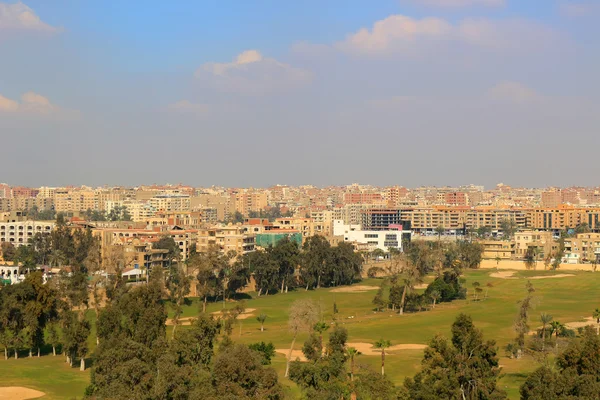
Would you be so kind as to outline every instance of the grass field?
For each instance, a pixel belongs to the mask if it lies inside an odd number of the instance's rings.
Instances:
[[[323,321],[331,321],[334,300],[339,310],[337,321],[348,329],[350,342],[361,342],[372,343],[381,338],[389,339],[394,344],[427,344],[431,337],[438,334],[449,336],[451,325],[457,314],[462,312],[471,315],[477,327],[483,330],[485,338],[495,339],[500,348],[501,362],[503,373],[500,383],[507,391],[512,399],[518,399],[518,389],[528,373],[537,367],[536,361],[528,357],[518,360],[509,360],[501,349],[516,336],[512,328],[518,305],[517,301],[525,296],[525,283],[529,277],[556,274],[551,272],[537,271],[520,271],[515,273],[516,279],[502,279],[490,277],[491,270],[478,270],[465,273],[467,288],[471,288],[472,282],[479,281],[485,289],[488,282],[492,283],[487,299],[480,301],[464,300],[438,305],[434,310],[401,316],[390,312],[374,313],[371,301],[376,291],[357,293],[337,293],[327,289],[306,292],[302,290],[246,300],[246,307],[256,309],[251,317],[240,321],[232,335],[234,341],[249,343],[260,341],[273,342],[278,349],[290,348],[291,336],[287,329],[288,310],[292,302],[301,298],[311,298],[321,304]],[[582,320],[590,316],[593,309],[600,306],[600,299],[597,291],[600,286],[600,273],[568,271],[575,276],[552,279],[531,280],[535,288],[535,306],[530,323],[532,329],[538,326],[538,317],[541,312],[549,313],[562,323]],[[45,356],[40,359],[0,360],[0,375],[4,386],[27,386],[47,393],[46,399],[81,397],[90,375],[67,367],[62,357]],[[406,376],[412,376],[418,370],[423,354],[422,350],[394,351],[386,360],[386,373],[396,384],[400,384]],[[272,364],[280,374],[282,382],[287,386],[290,397],[297,397],[298,389],[284,379],[285,357],[279,353]],[[361,355],[357,361],[379,368],[380,357]],[[198,302],[194,298],[191,305],[185,307],[183,318],[198,315]],[[254,317],[261,313],[268,314],[264,332],[260,332],[260,324]],[[220,311],[224,305],[220,302],[208,304],[208,312]],[[382,280],[371,279],[363,281],[360,285],[380,286]],[[296,350],[300,349],[305,336],[297,338]],[[226,302],[225,308],[233,307],[234,302]]]

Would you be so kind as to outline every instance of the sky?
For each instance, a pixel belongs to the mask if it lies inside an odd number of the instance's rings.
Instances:
[[[600,25],[600,0],[304,0],[300,2],[273,0],[130,1],[102,0],[30,0],[18,2],[0,2],[0,182],[25,186],[100,185],[134,185],[158,183],[181,183],[198,186],[264,187],[276,184],[325,186],[354,183],[405,186],[479,184],[489,187],[499,183],[527,187],[600,185]]]

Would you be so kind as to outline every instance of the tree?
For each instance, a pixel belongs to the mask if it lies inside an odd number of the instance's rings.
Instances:
[[[333,265],[332,262],[332,255],[331,246],[325,237],[318,235],[310,237],[303,244],[302,266],[301,273],[302,278],[306,285],[306,290],[313,285],[317,288],[321,287],[322,281],[327,285],[333,281],[331,274]]]
[[[490,226],[481,226],[477,229],[477,233],[478,237],[482,238],[486,238],[490,236],[492,231],[492,230]]]
[[[528,333],[530,329],[528,324],[529,314],[532,307],[533,294],[535,290],[532,284],[528,281],[526,285],[527,295],[520,303],[519,311],[517,317],[515,321],[514,328],[517,334],[516,342],[518,349],[517,359],[519,358],[523,351],[525,346],[525,338]]]
[[[434,290],[429,293],[429,297],[433,300],[432,308],[435,308],[436,302],[440,297],[441,295],[439,291],[435,290]]]
[[[190,291],[190,279],[184,272],[181,266],[175,265],[170,267],[168,276],[166,280],[166,288],[168,293],[170,304],[173,310],[173,324],[172,339],[175,335],[176,329],[179,324],[179,318],[183,312],[183,306],[186,302],[186,297]]]
[[[506,394],[496,386],[500,371],[495,341],[484,341],[481,331],[475,328],[471,318],[464,314],[459,314],[452,326],[452,336],[450,343],[445,337],[437,336],[432,339],[423,357],[421,370],[412,378],[405,379],[404,386],[408,393],[408,398],[417,400],[436,399],[486,399],[495,400],[506,399]]]
[[[16,249],[14,245],[12,243],[8,242],[2,242],[1,245],[0,251],[4,260],[10,262],[14,260],[16,253]]]
[[[546,336],[546,326],[552,321],[553,317],[550,315],[546,313],[541,313],[540,318],[541,323],[542,321],[542,350],[543,352],[545,348]]]
[[[318,319],[319,315],[319,306],[313,300],[306,300],[296,300],[291,306],[289,314],[289,327],[292,333],[293,337],[287,359],[285,377],[289,376],[290,363],[296,338],[299,332],[309,330],[315,323]]]
[[[259,323],[260,321],[261,327],[261,332],[264,332],[264,324],[267,318],[267,315],[263,313],[262,313],[256,318]]]
[[[503,233],[505,239],[511,239],[514,235],[517,229],[516,222],[512,219],[502,219],[500,222],[499,226]]]
[[[479,296],[479,295],[483,289],[481,288],[481,284],[478,282],[473,282],[472,285],[474,289],[473,297],[475,301],[477,301]]]
[[[276,354],[275,347],[272,342],[267,343],[263,342],[255,343],[248,345],[250,349],[255,351],[262,356],[262,365],[271,365],[271,360]]]
[[[385,375],[385,349],[391,347],[391,342],[388,340],[384,339],[380,339],[374,344],[374,348],[379,349],[381,349],[381,376]]]
[[[409,265],[404,272],[403,283],[404,283],[400,305],[399,310],[400,315],[403,315],[406,302],[406,298],[407,294],[413,290],[416,285],[422,282],[422,277],[421,272],[417,269],[415,265]]]
[[[283,399],[283,389],[277,381],[277,373],[271,368],[267,368],[263,367],[260,356],[246,346],[240,344],[236,344],[219,353],[215,359],[212,376],[216,390],[224,398],[230,398]]]
[[[280,289],[280,293],[287,291],[287,287],[292,284],[295,270],[300,260],[300,250],[298,244],[292,241],[286,236],[275,244],[275,246],[269,249],[268,252],[274,261],[278,265],[279,271],[278,273],[281,284]]]
[[[596,399],[600,390],[600,361],[598,355],[600,351],[600,337],[594,333],[590,327],[584,329],[582,339],[572,341],[561,355],[556,358],[556,368],[544,365],[530,375],[520,389],[521,399],[525,400],[534,399]]]
[[[355,348],[353,347],[347,347],[346,350],[346,355],[350,362],[350,381],[354,381],[355,362],[355,358],[362,353]]]
[[[445,232],[445,228],[442,226],[437,226],[435,229],[435,231],[438,236],[438,240],[441,240],[441,235]]]
[[[320,358],[322,356],[323,344],[323,333],[329,329],[329,325],[324,322],[320,321],[322,322],[317,322],[313,327],[313,331],[319,334],[319,352],[318,354]]]
[[[180,256],[180,251],[179,247],[175,241],[171,236],[163,235],[158,241],[153,244],[153,249],[160,249],[168,251],[167,256],[170,264],[173,260],[178,261]]]
[[[593,312],[592,316],[595,320],[596,318],[596,329],[597,335],[600,335],[600,308],[596,308]]]
[[[498,270],[499,266],[500,261],[501,263],[501,258],[498,256],[495,257],[496,265],[496,270]]]

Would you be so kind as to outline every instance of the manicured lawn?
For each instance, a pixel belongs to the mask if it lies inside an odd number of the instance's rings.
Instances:
[[[65,358],[61,355],[54,357],[51,355],[47,356],[28,358],[23,353],[22,358],[17,360],[11,359],[8,360],[0,359],[0,386],[22,386],[38,390],[47,394],[40,399],[79,399],[83,398],[84,391],[89,382],[89,371],[79,372],[78,365],[71,369],[65,362]]]
[[[381,338],[389,339],[394,344],[426,344],[436,333],[449,337],[451,325],[458,313],[465,313],[471,315],[477,327],[482,328],[485,338],[496,340],[500,350],[503,373],[500,384],[509,394],[511,399],[519,399],[518,389],[528,374],[538,366],[537,362],[528,356],[518,360],[507,359],[502,348],[516,336],[512,328],[518,307],[518,301],[526,295],[525,284],[530,276],[553,275],[562,272],[527,271],[515,272],[516,279],[490,278],[490,270],[467,271],[465,276],[467,289],[472,289],[472,283],[478,281],[489,296],[480,302],[470,299],[437,305],[435,310],[401,316],[392,312],[375,313],[371,302],[376,290],[358,293],[336,293],[327,289],[306,292],[302,289],[284,294],[256,297],[254,292],[250,294],[253,298],[246,300],[246,307],[256,309],[251,317],[240,321],[233,331],[232,340],[246,343],[261,341],[273,342],[278,349],[289,349],[292,338],[287,326],[289,306],[297,299],[311,298],[321,304],[323,321],[332,321],[334,300],[338,308],[337,321],[349,330],[349,342],[361,342],[372,343]],[[545,312],[553,315],[555,320],[566,322],[582,320],[590,316],[593,309],[600,306],[600,273],[568,271],[575,276],[563,278],[531,280],[535,288],[535,304],[530,323],[533,330],[537,326],[540,313]],[[0,360],[0,375],[4,386],[13,385],[31,387],[48,393],[45,398],[66,398],[81,397],[89,379],[89,373],[81,373],[76,369],[69,369],[62,357],[45,356],[40,359]],[[401,384],[405,377],[414,375],[420,366],[423,350],[395,351],[386,358],[386,373],[397,384]],[[273,363],[291,398],[299,398],[299,389],[283,377],[285,366],[285,356],[279,353]],[[377,371],[380,367],[380,356],[359,355],[357,362],[371,365]],[[192,299],[192,304],[184,308],[184,318],[198,315],[199,305],[197,299]],[[255,318],[260,312],[268,315],[264,332],[260,332],[260,324]],[[219,312],[224,305],[220,302],[208,304],[208,312]],[[379,286],[382,280],[371,279],[363,281],[360,285]],[[296,350],[300,349],[307,335],[301,335],[296,342]],[[224,307],[231,308],[235,302],[226,302]],[[90,346],[96,344],[91,337]],[[172,327],[168,326],[169,336]],[[488,289],[487,283],[493,284]],[[177,329],[187,329],[183,326]]]

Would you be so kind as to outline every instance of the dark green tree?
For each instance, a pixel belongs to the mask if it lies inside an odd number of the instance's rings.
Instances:
[[[436,336],[425,351],[421,372],[417,373],[414,378],[407,378],[404,385],[408,392],[410,399],[420,400],[439,399],[461,400],[466,399],[506,399],[506,395],[497,385],[500,369],[498,364],[497,349],[494,341],[484,341],[481,331],[475,328],[470,317],[461,313],[456,319],[452,327],[452,337],[451,342],[440,336]]]

